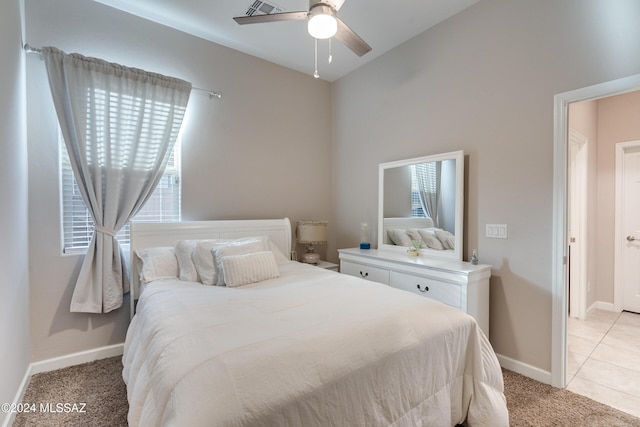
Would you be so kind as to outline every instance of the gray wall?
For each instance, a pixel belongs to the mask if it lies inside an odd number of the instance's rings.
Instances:
[[[0,53],[2,57],[0,64],[0,144],[0,192],[5,200],[0,205],[0,282],[0,378],[0,402],[12,402],[29,365],[29,324],[28,291],[29,290],[27,212],[27,144],[25,131],[26,119],[24,68],[24,56],[21,46],[22,31],[20,7],[18,0],[0,1]],[[4,420],[6,413],[0,413],[0,425]]]
[[[81,0],[26,0],[27,40],[33,46],[53,45],[67,52],[76,52],[185,79],[197,87],[221,90],[224,98],[211,100],[203,93],[193,91],[183,129],[183,187],[182,210],[184,220],[271,218],[289,217],[294,222],[304,219],[329,220],[329,230],[333,227],[331,191],[331,95],[329,83],[314,78],[132,16],[91,1]],[[31,281],[31,326],[32,360],[37,361],[88,349],[123,342],[128,322],[128,313],[125,308],[105,315],[88,315],[69,312],[70,299],[82,257],[61,255],[58,174],[58,130],[43,62],[34,54],[27,58],[29,157],[29,209]]]
[[[556,94],[640,73],[640,2],[633,0],[484,0],[334,83],[332,112],[334,119],[334,216],[338,224],[337,247],[352,247],[358,244],[358,223],[366,219],[375,225],[377,216],[377,163],[461,149],[466,152],[465,259],[469,259],[472,248],[477,248],[480,261],[492,265],[490,311],[491,343],[498,353],[549,372],[551,367],[553,148],[553,98]],[[488,223],[508,224],[508,240],[484,238],[484,226]]]

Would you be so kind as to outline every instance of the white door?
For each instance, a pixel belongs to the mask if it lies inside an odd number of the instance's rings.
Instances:
[[[622,286],[622,309],[640,313],[640,141],[636,141],[635,144],[625,143],[627,147],[622,150],[622,188],[619,194],[622,208],[620,229],[618,237],[620,243],[622,264],[620,270]]]

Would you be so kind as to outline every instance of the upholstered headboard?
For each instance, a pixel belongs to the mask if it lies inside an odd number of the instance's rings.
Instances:
[[[291,240],[292,236],[290,220],[286,218],[281,219],[255,220],[192,221],[188,222],[160,223],[150,223],[134,222],[130,223],[131,245],[130,279],[131,289],[131,313],[134,312],[135,301],[139,293],[139,274],[135,251],[144,248],[164,246],[173,246],[177,240],[208,239],[229,239],[256,236],[268,236],[287,258],[291,250]]]
[[[383,223],[383,243],[392,245],[394,244],[389,238],[387,233],[389,229],[400,229],[404,230],[412,228],[429,228],[434,226],[433,220],[431,218],[423,217],[403,217],[401,218],[384,218]]]

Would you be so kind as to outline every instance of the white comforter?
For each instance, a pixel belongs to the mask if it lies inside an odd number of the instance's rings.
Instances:
[[[452,426],[467,419],[467,426],[509,426],[501,371],[493,350],[473,319],[465,314],[432,300],[386,286],[296,263],[280,265],[281,278],[238,288],[214,287],[179,281],[153,282],[144,291],[126,337],[123,376],[126,383],[130,409],[128,419],[130,426],[412,426]]]

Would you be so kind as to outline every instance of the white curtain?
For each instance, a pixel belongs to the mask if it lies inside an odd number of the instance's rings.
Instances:
[[[170,151],[177,138],[191,90],[191,84],[185,81],[74,54],[67,54],[53,47],[42,48],[54,103],[74,174],[84,201],[93,217],[95,230],[77,280],[71,303],[71,312],[105,313],[119,308],[129,287],[124,256],[115,235],[142,206],[153,192],[164,171]]]
[[[442,218],[441,187],[441,162],[429,162],[415,165],[416,171],[416,176],[418,187],[418,192],[421,205],[425,214],[433,220],[435,227],[442,228],[441,222]]]

